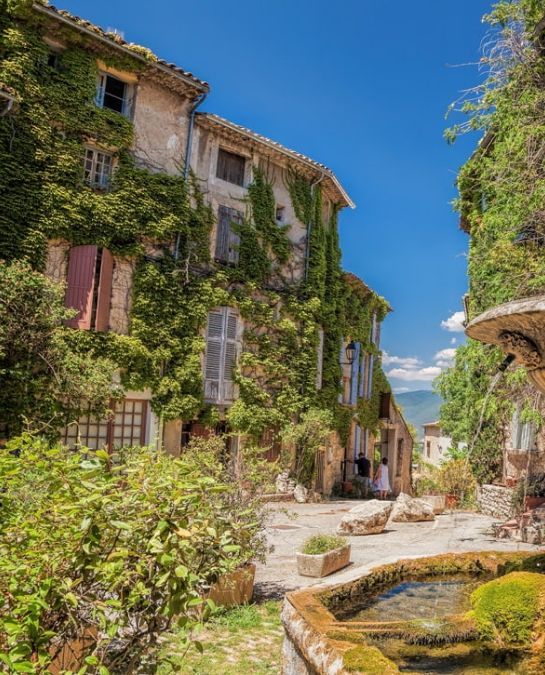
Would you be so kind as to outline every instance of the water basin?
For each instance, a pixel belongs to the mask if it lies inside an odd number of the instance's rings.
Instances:
[[[436,578],[432,580],[411,580],[401,582],[379,594],[369,598],[365,606],[360,606],[355,614],[345,617],[347,621],[379,622],[425,620],[432,620],[452,615],[462,614],[470,609],[469,595],[484,580],[472,578]]]

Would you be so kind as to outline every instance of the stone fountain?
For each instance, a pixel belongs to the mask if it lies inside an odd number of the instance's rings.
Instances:
[[[516,364],[526,367],[530,379],[541,392],[545,393],[545,295],[512,301],[495,307],[479,315],[468,324],[465,332],[470,337],[481,342],[498,346],[508,355],[514,358]]]

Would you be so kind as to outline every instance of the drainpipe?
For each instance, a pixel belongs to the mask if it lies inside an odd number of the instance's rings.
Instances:
[[[203,92],[194,100],[190,111],[189,118],[184,167],[182,177],[187,181],[189,175],[191,158],[192,142],[194,126],[195,116],[197,109],[204,101],[207,96],[207,92]],[[179,255],[180,233],[177,234],[174,252],[174,259],[178,260]]]
[[[310,240],[312,228],[312,217],[307,225],[307,235],[305,253],[305,269],[304,278],[306,282],[308,274],[310,251]],[[318,184],[323,180],[325,176],[325,172],[322,172],[320,177],[315,181],[311,185],[311,196],[314,196],[315,189]]]

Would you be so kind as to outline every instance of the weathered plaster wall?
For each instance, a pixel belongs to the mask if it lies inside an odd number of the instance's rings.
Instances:
[[[288,236],[293,245],[292,259],[283,272],[295,281],[301,278],[304,271],[304,258],[307,227],[297,219],[288,189],[285,183],[285,167],[270,162],[266,156],[228,139],[203,127],[197,123],[192,154],[192,167],[199,179],[199,183],[205,194],[217,219],[218,210],[220,205],[235,209],[243,213],[247,213],[248,205],[248,187],[252,181],[252,166],[261,166],[272,184],[278,208],[283,206],[283,217],[282,224],[289,224]],[[216,174],[218,152],[220,148],[246,157],[245,178],[243,186],[236,185],[218,178]],[[216,239],[216,227],[213,228],[210,245],[211,255],[214,256]]]
[[[132,260],[115,257],[114,262],[110,311],[110,329],[115,332],[121,334],[128,334],[129,330],[130,315],[132,304],[132,283],[134,268],[134,263]]]
[[[134,153],[137,163],[153,171],[163,171],[170,174],[180,174],[184,167],[190,103],[188,99],[147,78],[141,78],[136,88],[133,118],[135,139],[134,146]]]
[[[67,274],[67,255],[70,247],[69,243],[63,240],[52,240],[48,242],[48,248],[44,273],[54,281],[58,283],[65,283]]]
[[[443,435],[442,435],[440,427],[433,425],[425,426],[424,446],[423,455],[425,461],[438,467],[444,459],[445,452],[452,446],[452,439]]]

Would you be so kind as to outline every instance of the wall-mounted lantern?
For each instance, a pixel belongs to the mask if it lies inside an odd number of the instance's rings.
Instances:
[[[354,361],[356,353],[356,345],[354,341],[350,341],[346,348],[346,355],[348,364],[352,364]]]

